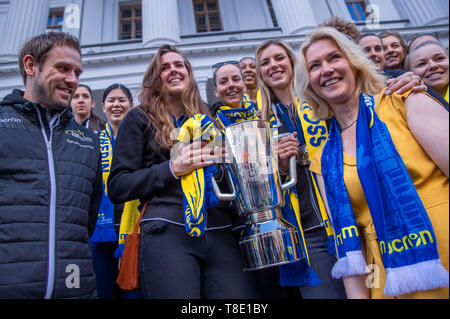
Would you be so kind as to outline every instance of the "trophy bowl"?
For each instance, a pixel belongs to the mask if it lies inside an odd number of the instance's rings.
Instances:
[[[274,136],[267,122],[263,120],[249,120],[233,124],[225,128],[224,133],[226,146],[230,161],[228,165],[228,181],[233,192],[229,194],[222,194],[214,181],[213,188],[219,200],[234,200],[238,210],[238,214],[245,217],[246,223],[239,242],[239,246],[244,259],[245,270],[257,270],[282,265],[301,260],[305,255],[301,247],[298,233],[295,227],[283,218],[280,208],[284,206],[284,200],[283,191],[296,186],[296,156],[290,157],[289,168],[289,179],[282,184],[278,168],[277,140],[287,135],[286,134]]]

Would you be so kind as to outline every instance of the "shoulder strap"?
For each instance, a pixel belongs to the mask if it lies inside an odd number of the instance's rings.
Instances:
[[[136,223],[133,233],[138,233],[138,231],[142,217],[143,217],[143,213],[144,214],[147,207],[148,201],[146,201],[143,206],[141,210],[140,215]]]

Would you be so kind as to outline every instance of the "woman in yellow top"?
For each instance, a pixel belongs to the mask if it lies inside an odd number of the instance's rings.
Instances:
[[[406,59],[405,63],[405,67],[421,77],[425,83],[437,91],[449,103],[449,59],[447,51],[438,41],[428,40],[419,44],[412,49]]]
[[[348,298],[385,298],[389,297],[410,298],[448,298],[448,283],[449,183],[448,112],[429,96],[423,93],[406,93],[401,96],[384,94],[384,77],[375,71],[375,67],[364,55],[357,45],[334,29],[323,27],[315,30],[310,39],[304,42],[300,50],[296,88],[300,97],[309,103],[316,119],[333,118],[328,138],[322,150],[317,152],[309,169],[318,174],[318,183],[332,221],[338,259],[332,270],[333,277],[343,278]]]

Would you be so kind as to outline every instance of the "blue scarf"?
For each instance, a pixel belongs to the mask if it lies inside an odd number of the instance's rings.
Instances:
[[[384,294],[395,296],[420,290],[429,290],[441,287],[448,287],[449,281],[448,271],[441,264],[437,249],[435,236],[430,220],[405,166],[393,143],[389,132],[385,124],[379,120],[373,109],[373,97],[361,94],[356,131],[357,163],[357,171],[370,211],[375,226],[383,262],[387,276]],[[358,229],[343,177],[343,155],[340,132],[337,122],[333,119],[328,139],[322,154],[321,166],[336,239],[338,260],[332,270],[333,277],[338,278],[366,273],[366,263],[362,255]]]
[[[227,106],[221,106],[218,110],[216,114],[216,119],[221,123],[224,128],[234,123],[247,120],[258,119],[256,115],[257,107],[253,102],[249,101],[243,101],[243,108],[234,108]]]
[[[181,177],[181,183],[183,194],[183,206],[185,226],[185,230],[187,234],[193,237],[202,237],[206,226],[206,211],[216,206],[219,202],[212,188],[211,178],[217,173],[217,169],[215,165],[211,165],[204,168],[199,168]],[[216,133],[213,121],[207,116],[203,114],[196,114],[190,118],[181,126],[178,137],[179,141],[187,145],[200,139],[205,141],[210,142],[214,139]]]
[[[102,159],[103,191],[96,224],[94,231],[90,239],[90,243],[94,246],[102,242],[113,242],[117,241],[117,235],[114,228],[114,207],[107,194],[106,180],[109,175],[113,152],[114,142],[115,142],[110,124],[107,123],[105,130],[101,131],[99,136],[100,142],[100,147]]]

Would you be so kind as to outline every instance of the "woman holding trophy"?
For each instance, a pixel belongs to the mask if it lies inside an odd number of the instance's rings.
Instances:
[[[299,270],[299,262],[279,267],[280,279],[280,285],[287,286],[298,286],[302,298],[346,298],[342,281],[331,277],[331,269],[337,259],[332,254],[332,233],[328,218],[318,190],[314,174],[310,174],[309,167],[310,159],[327,138],[327,128],[324,121],[313,121],[310,116],[310,108],[306,105],[302,105],[293,93],[294,85],[296,60],[295,55],[285,42],[278,40],[268,40],[260,45],[256,52],[257,75],[261,93],[258,103],[263,119],[270,121],[272,126],[277,128],[279,133],[290,132],[293,136],[280,139],[278,145],[280,165],[280,171],[287,172],[289,158],[293,155],[297,155],[297,187],[285,197],[287,201],[291,201],[292,211],[283,211],[283,217],[297,226],[299,234],[306,247],[307,263],[308,271]]]
[[[214,126],[206,106],[201,100],[191,65],[184,55],[175,46],[163,45],[155,54],[145,74],[140,99],[141,105],[130,111],[122,122],[118,132],[108,184],[109,196],[113,202],[122,202],[137,199],[141,200],[141,208],[146,200],[148,204],[140,225],[141,239],[139,253],[139,281],[145,297],[154,299],[167,298],[189,299],[208,298],[256,298],[250,278],[242,271],[242,261],[236,244],[232,237],[230,215],[228,211],[217,210],[213,205],[217,204],[205,185],[216,174],[215,155],[206,141],[183,135],[182,131],[188,135],[198,123],[209,132]],[[196,186],[201,187],[203,197],[196,196]]]

